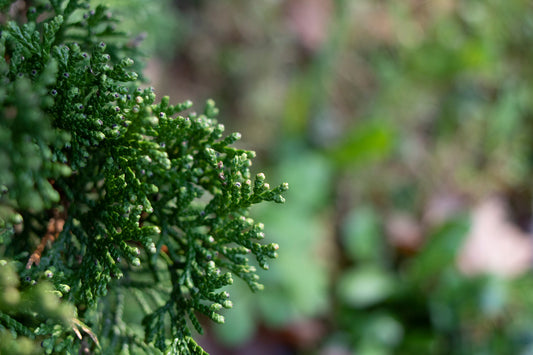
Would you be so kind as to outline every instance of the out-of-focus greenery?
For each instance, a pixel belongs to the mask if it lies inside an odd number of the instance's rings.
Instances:
[[[26,326],[22,324],[21,320],[26,322],[32,318],[36,324],[38,317],[44,317],[50,322],[57,321],[73,328],[76,315],[75,307],[71,304],[66,302],[60,302],[60,297],[50,282],[41,280],[35,287],[23,289],[20,286],[20,279],[13,262],[5,260],[0,260],[0,314],[1,318],[0,331],[0,354],[12,354],[23,355],[38,354],[42,352],[34,339],[35,335]],[[57,339],[48,338],[45,342],[52,342]],[[62,339],[66,342],[71,339]]]
[[[269,235],[280,242],[280,259],[262,276],[266,291],[256,297],[235,296],[235,307],[226,317],[226,325],[215,330],[223,341],[236,346],[252,339],[260,323],[269,329],[291,331],[295,324],[321,324],[318,340],[312,342],[292,333],[290,342],[294,352],[325,354],[334,350],[360,354],[451,354],[533,353],[533,285],[528,269],[518,276],[506,277],[490,274],[468,275],[458,269],[457,258],[469,231],[473,205],[496,193],[516,206],[512,221],[525,228],[531,223],[533,110],[533,6],[526,0],[434,1],[319,0],[250,2],[246,0],[206,1],[179,1],[180,35],[174,61],[166,64],[161,85],[175,85],[177,91],[199,99],[213,96],[225,112],[231,112],[240,129],[274,172],[292,184],[285,208],[255,210],[267,221]],[[421,235],[413,241],[395,240],[397,216]],[[456,207],[435,212],[434,204],[444,197]]]
[[[91,0],[91,5],[95,8],[99,5],[103,5],[109,7],[119,19],[121,30],[127,32],[131,40],[130,45],[139,46],[142,52],[147,53],[157,53],[160,55],[170,54],[172,49],[179,45],[182,34],[187,28],[185,24],[186,19],[179,18],[179,13],[173,5],[170,0],[149,1],[145,0]]]

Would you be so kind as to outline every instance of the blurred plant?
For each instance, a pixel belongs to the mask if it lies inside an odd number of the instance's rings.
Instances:
[[[167,58],[172,54],[174,49],[180,45],[181,38],[185,36],[184,31],[188,28],[185,25],[189,19],[180,17],[180,12],[175,8],[170,0],[157,1],[129,0],[90,0],[91,7],[96,7],[100,5],[104,5],[112,11],[115,17],[120,20],[120,29],[125,32],[129,40],[128,45],[138,47],[141,53],[146,55],[155,53],[159,56]]]
[[[253,338],[254,319],[283,334],[294,331],[294,323],[318,320],[323,326],[321,341],[312,343],[290,339],[296,352],[308,353],[310,348],[321,348],[324,353],[338,345],[348,353],[519,353],[531,350],[531,281],[524,268],[515,278],[487,274],[468,275],[456,262],[472,233],[470,214],[477,203],[496,193],[510,204],[510,220],[528,231],[532,222],[531,199],[532,143],[531,65],[532,5],[525,0],[453,1],[303,1],[253,3],[235,0],[221,4],[209,1],[196,2],[196,6],[185,9],[197,19],[176,58],[178,72],[187,72],[189,80],[179,85],[204,96],[203,83],[209,83],[224,108],[241,118],[254,117],[243,124],[254,144],[270,154],[270,159],[295,187],[283,212],[262,210],[272,234],[295,236],[282,244],[284,252],[265,278],[270,289],[228,317],[228,327],[216,330],[232,345]],[[209,53],[209,63],[193,63],[194,53]],[[305,272],[296,272],[295,259]],[[523,232],[521,245],[528,244]]]
[[[76,311],[74,306],[60,300],[61,293],[55,289],[52,284],[45,280],[40,280],[36,286],[22,290],[19,276],[13,263],[9,263],[0,259],[0,354],[37,354],[42,352],[34,342],[35,334],[28,328],[29,324],[36,325],[40,323],[55,324],[55,329],[59,330],[63,327],[71,328],[78,333],[78,327],[83,328],[83,324],[76,318]],[[72,336],[63,339],[63,344],[58,345],[58,350],[65,348],[74,340]],[[13,333],[19,334],[17,338],[13,338]],[[50,278],[49,273],[42,278]],[[37,328],[36,333],[41,332]]]
[[[483,275],[467,277],[457,269],[456,260],[469,229],[469,224],[464,216],[453,218],[429,232],[427,236],[428,241],[415,255],[397,265],[384,263],[391,251],[387,246],[375,241],[380,239],[385,221],[372,210],[356,209],[346,220],[347,224],[342,235],[349,259],[356,264],[343,271],[335,288],[339,303],[336,310],[338,332],[333,338],[347,348],[362,354],[376,354],[449,353],[460,354],[483,353],[501,353],[525,351],[533,346],[531,303],[526,290],[533,286],[531,278],[527,276],[511,280],[493,275]]]

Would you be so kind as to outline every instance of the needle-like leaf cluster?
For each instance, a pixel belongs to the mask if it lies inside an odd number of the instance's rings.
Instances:
[[[152,88],[139,88],[135,50],[115,29],[115,20],[105,8],[90,9],[86,0],[27,1],[23,9],[13,5],[13,1],[0,1],[0,213],[0,266],[12,276],[0,283],[0,331],[39,342],[47,353],[76,353],[81,350],[109,353],[203,353],[192,337],[191,328],[201,332],[202,328],[196,314],[201,313],[219,323],[224,322],[219,310],[233,306],[228,293],[222,289],[239,276],[254,291],[263,288],[249,260],[252,254],[259,266],[266,269],[268,259],[276,257],[277,244],[262,244],[264,226],[248,217],[249,206],[265,201],[282,202],[286,184],[271,188],[262,173],[252,176],[250,169],[254,152],[230,147],[241,136],[236,133],[224,136],[224,127],[216,121],[218,111],[213,101],[208,101],[202,113],[194,113],[191,101],[171,106],[168,96],[157,102]],[[133,300],[143,315],[139,324],[124,320],[124,304]],[[36,306],[23,298],[32,293],[49,295],[51,305]]]

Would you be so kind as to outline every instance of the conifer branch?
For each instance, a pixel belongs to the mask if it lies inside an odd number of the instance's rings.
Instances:
[[[271,188],[262,173],[252,176],[251,169],[254,152],[231,147],[241,136],[237,133],[225,135],[214,101],[208,100],[202,113],[194,112],[190,101],[172,105],[168,96],[156,103],[154,89],[139,89],[139,56],[135,45],[114,28],[116,21],[104,6],[91,10],[88,0],[52,0],[27,3],[25,19],[10,17],[8,1],[0,3],[5,21],[0,24],[0,115],[0,156],[8,161],[0,165],[0,240],[2,263],[8,258],[20,277],[6,288],[16,296],[21,292],[36,301],[29,306],[15,300],[15,304],[38,316],[29,320],[16,320],[17,312],[2,315],[9,330],[21,335],[32,335],[46,353],[75,353],[79,351],[190,354],[205,353],[193,339],[193,331],[203,331],[195,315],[201,312],[218,324],[225,321],[219,310],[232,307],[229,293],[220,289],[232,284],[234,276],[242,278],[254,292],[263,289],[249,257],[254,257],[261,268],[268,269],[268,260],[277,256],[277,243],[264,244],[264,225],[248,217],[248,210],[252,205],[266,201],[283,203],[287,184]],[[145,316],[135,328],[125,322],[123,309],[130,296]],[[40,235],[37,248],[29,248]],[[137,331],[142,326],[145,341]]]

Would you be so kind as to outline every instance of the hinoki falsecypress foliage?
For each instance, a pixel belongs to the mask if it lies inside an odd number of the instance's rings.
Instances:
[[[286,184],[270,188],[263,174],[251,175],[253,152],[229,147],[239,138],[239,134],[223,135],[224,127],[216,121],[218,111],[213,102],[208,101],[202,114],[193,113],[190,101],[171,106],[168,96],[156,104],[154,90],[138,88],[135,44],[115,29],[121,27],[104,7],[90,9],[87,0],[13,1],[0,0],[0,294],[0,352],[25,353],[146,353],[195,354],[204,352],[192,338],[192,328],[202,331],[197,314],[202,313],[216,322],[224,322],[219,310],[232,307],[228,293],[222,289],[239,276],[254,291],[262,289],[250,258],[263,268],[268,268],[267,260],[276,256],[277,244],[263,244],[263,225],[248,218],[249,206],[265,201],[282,202]],[[124,321],[124,306],[133,302],[138,309],[138,322]]]

